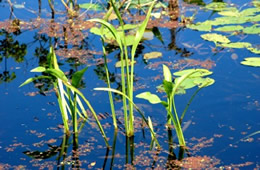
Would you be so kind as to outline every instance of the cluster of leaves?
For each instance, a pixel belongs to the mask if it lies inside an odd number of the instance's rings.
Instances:
[[[164,65],[163,64],[163,68],[164,78],[162,87],[167,96],[167,101],[164,101],[159,98],[156,94],[152,94],[150,91],[141,93],[136,96],[137,98],[141,98],[147,100],[152,104],[156,104],[161,103],[165,108],[167,112],[168,122],[170,125],[172,121],[178,138],[180,146],[186,146],[181,125],[183,119],[192,101],[198,92],[203,88],[211,85],[215,82],[213,78],[205,77],[212,74],[212,72],[211,72],[206,69],[189,69],[180,71],[173,74],[173,75],[178,77],[173,80],[172,75],[168,67]],[[184,110],[183,111],[181,116],[178,115],[177,110],[175,104],[174,96],[178,94],[184,94],[187,89],[190,89],[197,86],[198,88],[197,89],[191,97]]]
[[[254,7],[243,9],[245,10],[240,10],[234,7],[230,7],[227,3],[219,2],[214,2],[207,5],[205,7],[206,10],[211,10],[216,11],[220,16],[212,20],[207,20],[203,22],[198,22],[195,24],[191,24],[187,25],[187,27],[194,30],[210,32],[218,32],[216,33],[210,33],[202,34],[201,37],[205,40],[213,42],[217,45],[216,46],[228,48],[245,48],[256,54],[260,54],[260,49],[256,47],[257,46],[248,42],[233,42],[228,38],[230,37],[239,34],[252,34],[256,35],[260,34],[260,24],[255,23],[260,21],[260,12],[259,1],[253,1]],[[229,37],[227,35],[225,34],[229,34]]]

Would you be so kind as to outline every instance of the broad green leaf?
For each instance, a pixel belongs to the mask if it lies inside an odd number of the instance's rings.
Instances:
[[[212,26],[207,22],[201,22],[203,23],[199,22],[195,24],[190,24],[186,25],[187,28],[200,31],[211,31],[212,30]]]
[[[172,82],[172,77],[171,73],[169,69],[166,65],[163,65],[163,70],[164,80],[169,81],[167,82]]]
[[[239,25],[234,25],[236,26],[227,26],[219,27],[213,30],[217,31],[228,32],[239,31],[243,29],[244,29],[244,27]]]
[[[64,73],[60,70],[58,69],[46,69],[46,71],[45,72],[50,74],[54,76],[55,76],[55,77],[67,82],[68,80]]]
[[[104,9],[101,5],[97,4],[89,3],[82,3],[84,4],[79,4],[79,7],[84,9],[98,11],[103,11]]]
[[[244,28],[243,31],[244,33],[249,34],[260,34],[260,28],[259,24],[255,24],[255,25],[248,27]]]
[[[220,34],[212,33],[208,33],[206,34],[202,34],[201,36],[204,40],[211,41],[215,42],[215,43],[219,42],[224,43],[229,43],[230,41],[227,37]]]
[[[250,43],[246,42],[236,42],[234,43],[228,43],[218,44],[218,46],[229,48],[248,48],[252,46]]]
[[[173,75],[178,76],[182,76],[186,74],[188,74],[192,72],[196,71],[198,71],[189,76],[190,77],[194,77],[192,78],[198,77],[202,77],[207,76],[212,74],[212,72],[206,69],[188,69],[184,70],[173,73]]]
[[[249,57],[244,59],[246,60],[244,61],[242,61],[241,64],[249,66],[260,67],[260,57]]]
[[[115,67],[118,67],[116,68],[121,67],[121,61],[117,61],[115,65]],[[128,65],[131,65],[131,61],[132,60],[128,59]],[[123,62],[124,63],[123,66],[124,68],[126,66],[125,61],[124,59]],[[136,62],[137,61],[134,61],[134,65]]]
[[[87,67],[83,69],[74,73],[72,76],[72,86],[76,87],[77,88],[78,88],[84,74],[87,69]]]
[[[257,48],[250,47],[246,49],[250,50],[252,53],[259,54],[260,54],[260,49],[258,48]]]
[[[162,57],[162,53],[160,52],[152,52],[144,54],[144,59],[149,60],[149,59],[153,59],[157,58]]]
[[[260,8],[260,1],[255,0],[255,1],[252,2],[255,7]]]
[[[46,68],[44,67],[38,66],[40,67],[37,67],[31,70],[31,72],[42,72],[46,71]]]
[[[41,79],[52,79],[48,76],[39,76],[37,77],[29,78],[18,87],[21,87],[30,83],[36,80]]]
[[[135,96],[138,98],[144,99],[147,100],[152,104],[156,104],[161,103],[161,101],[160,99],[157,95],[153,94],[149,93],[151,92],[145,92],[141,93]]]
[[[199,77],[193,77],[189,78],[189,77],[185,79],[185,81],[184,79],[180,85],[180,87],[184,89],[184,90],[192,88],[199,85],[203,82],[205,78]],[[175,79],[175,81],[179,81],[177,80],[181,77],[179,77]]]
[[[211,3],[206,5],[205,8],[209,10],[220,11],[225,10],[227,6],[227,4],[223,2],[213,2]]]

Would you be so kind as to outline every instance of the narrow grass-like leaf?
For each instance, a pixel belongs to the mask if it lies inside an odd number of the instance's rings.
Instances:
[[[37,77],[29,78],[18,87],[21,87],[30,83],[36,80],[41,79],[52,79],[48,76],[39,76]]]

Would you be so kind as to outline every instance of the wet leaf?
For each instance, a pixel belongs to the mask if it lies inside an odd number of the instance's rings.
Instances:
[[[244,27],[239,25],[234,25],[236,26],[227,26],[219,27],[213,30],[217,31],[228,32],[239,31],[244,29]]]
[[[229,10],[218,12],[219,15],[226,16],[235,17],[239,16],[239,12],[236,8],[232,10]]]
[[[141,93],[135,96],[138,98],[144,99],[147,100],[152,104],[156,104],[161,103],[161,102],[160,98],[156,95],[149,92],[145,92]]]
[[[144,54],[144,59],[149,60],[149,59],[153,59],[157,58],[162,57],[162,53],[160,52],[152,52]]]
[[[248,8],[244,10],[239,13],[240,18],[242,16],[250,16],[254,15],[258,12],[260,12],[260,9],[256,8]]]
[[[210,33],[206,34],[202,34],[201,36],[204,40],[211,41],[215,42],[215,43],[219,42],[224,43],[229,43],[230,41],[227,37],[220,34],[213,33]]]
[[[79,4],[79,7],[84,9],[98,11],[103,11],[104,10],[102,6],[98,4],[88,3],[82,3],[84,4]]]
[[[121,61],[117,61],[115,65],[115,67],[118,67],[116,68],[121,67]],[[128,65],[131,65],[131,61],[132,60],[128,59]],[[123,67],[125,67],[126,63],[125,65],[125,60],[123,60],[123,64],[124,62]],[[137,61],[134,61],[134,65],[136,62]]]
[[[242,61],[241,64],[249,66],[260,67],[260,57],[249,57],[244,59],[246,60],[244,61]]]
[[[229,48],[248,48],[252,46],[250,43],[246,42],[236,42],[234,43],[228,43],[218,44],[218,46]]]

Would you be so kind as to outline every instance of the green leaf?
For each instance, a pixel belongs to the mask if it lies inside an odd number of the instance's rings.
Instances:
[[[202,80],[204,81],[200,82],[201,83],[197,86],[200,88],[203,88],[211,85],[214,84],[215,80],[211,78],[207,78],[209,77],[206,78]]]
[[[260,67],[260,57],[249,57],[244,59],[246,60],[244,61],[242,61],[241,64],[249,66]]]
[[[146,15],[146,18],[145,19],[140,26],[136,33],[134,42],[132,48],[131,53],[132,59],[134,55],[135,57],[135,53],[138,45],[142,38],[146,27],[150,18],[151,12],[155,4],[156,0],[154,0],[149,9]]]
[[[260,12],[260,9],[256,8],[248,8],[246,9],[242,11],[241,11],[239,15],[241,16],[239,17],[244,16],[250,16],[254,15],[259,12]]]
[[[45,72],[50,74],[54,76],[55,77],[67,82],[68,80],[64,73],[60,70],[58,69],[47,69]]]
[[[195,77],[191,78],[189,77],[187,78],[181,82],[180,87],[184,89],[182,90],[186,90],[192,88],[201,84],[202,81],[203,83],[204,79],[204,78],[199,77]],[[175,81],[179,81],[177,80],[180,79],[180,77],[179,77],[175,79]]]
[[[87,69],[87,67],[83,69],[74,73],[72,76],[72,86],[76,87],[77,88],[78,88],[84,74]]]
[[[97,22],[103,25],[108,29],[109,29],[109,30],[112,34],[118,45],[119,45],[120,49],[123,49],[123,47],[122,43],[121,38],[118,32],[113,25],[104,20],[100,19],[91,19],[87,21],[93,22]]]
[[[238,17],[240,13],[239,12],[235,7],[235,9],[231,8],[233,9],[231,10],[226,9],[225,11],[218,12],[219,15],[233,17]]]
[[[213,30],[217,31],[228,32],[239,31],[243,29],[244,29],[244,27],[239,25],[234,25],[236,26],[227,26],[219,27]]]
[[[169,69],[166,65],[163,65],[163,70],[164,80],[169,81],[167,82],[172,82],[172,77],[171,73]]]
[[[19,87],[21,87],[30,83],[36,80],[41,79],[47,79],[45,78],[50,79],[52,79],[48,76],[37,76],[39,77],[35,77],[27,79],[26,81],[22,83]]]
[[[38,66],[40,67],[37,67],[31,70],[31,72],[42,72],[46,71],[46,68],[44,67]]]
[[[84,4],[79,4],[79,7],[84,9],[98,11],[103,11],[104,9],[101,5],[97,4],[89,3],[82,3]]]
[[[260,34],[260,29],[259,24],[256,24],[250,27],[247,27],[243,29],[243,32],[247,34]]]
[[[258,48],[257,48],[250,47],[246,49],[250,50],[252,53],[259,54],[260,54],[260,49]]]
[[[173,89],[174,84],[171,82],[169,82],[165,80],[163,80],[163,84],[164,90],[166,93],[168,97],[170,97]]]
[[[204,7],[209,10],[220,11],[225,10],[227,6],[227,4],[223,2],[213,2],[209,4]]]
[[[145,92],[141,93],[135,96],[138,98],[144,99],[147,100],[152,104],[156,104],[161,103],[161,101],[160,99],[157,95],[153,94],[149,93],[151,92]]]
[[[192,78],[198,77],[202,77],[207,76],[212,74],[212,72],[206,69],[188,69],[184,70],[173,73],[173,75],[178,76],[182,76],[186,74],[188,74],[192,72],[196,71],[198,71],[189,76],[190,77],[194,77]]]
[[[162,57],[162,53],[160,52],[152,52],[144,54],[144,59],[149,60],[149,59],[153,59],[157,58]]]
[[[201,22],[203,23],[199,22],[195,24],[190,24],[186,25],[187,28],[200,31],[208,31],[208,32],[212,30],[212,28],[211,24],[208,23],[210,22]]]
[[[250,43],[246,42],[236,42],[234,43],[228,43],[218,44],[218,46],[229,48],[248,48],[252,46]]]
[[[230,41],[227,37],[220,34],[212,33],[208,33],[206,34],[202,34],[201,36],[204,40],[211,41],[215,42],[215,43],[219,42],[224,43],[229,43]]]

